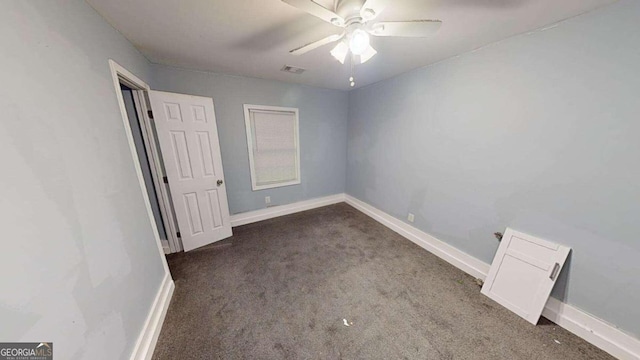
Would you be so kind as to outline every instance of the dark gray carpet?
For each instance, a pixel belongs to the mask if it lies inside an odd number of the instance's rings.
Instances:
[[[538,326],[533,326],[482,295],[473,278],[405,239],[346,204],[340,204],[235,228],[232,238],[192,252],[176,254],[168,257],[176,287],[153,359],[454,359],[611,359],[609,355],[543,318]]]

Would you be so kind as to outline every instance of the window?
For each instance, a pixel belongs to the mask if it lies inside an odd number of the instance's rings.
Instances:
[[[288,108],[245,104],[244,106],[252,185],[253,191],[277,187],[300,184],[300,164],[298,108]]]

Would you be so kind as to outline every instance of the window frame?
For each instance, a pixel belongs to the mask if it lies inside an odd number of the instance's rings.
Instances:
[[[245,124],[247,140],[247,146],[249,158],[249,164],[251,176],[252,187],[252,191],[256,191],[301,184],[300,148],[299,123],[299,109],[295,108],[263,105],[248,104],[244,104],[244,108]],[[297,176],[295,180],[263,185],[257,185],[257,182],[255,168],[255,161],[253,153],[253,147],[254,141],[251,123],[251,112],[254,111],[288,113],[293,113],[295,119],[294,140],[296,148],[295,157],[296,155],[296,174]]]

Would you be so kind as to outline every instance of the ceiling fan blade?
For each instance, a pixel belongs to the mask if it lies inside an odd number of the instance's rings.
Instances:
[[[387,4],[387,0],[366,0],[361,9],[360,12],[361,17],[366,21],[369,21],[374,19],[383,11]]]
[[[307,44],[295,49],[291,50],[290,53],[294,55],[301,55],[313,50],[324,45],[340,40],[344,36],[344,32],[343,34],[338,34],[332,35],[320,40]]]
[[[324,7],[311,0],[281,0],[290,5],[308,13],[321,19],[327,22],[337,26],[343,27],[345,23],[344,19],[332,11],[327,9]]]
[[[415,20],[411,21],[402,21],[380,22],[374,24],[369,32],[375,36],[413,37],[428,37],[433,35],[438,31],[442,24],[441,20]]]

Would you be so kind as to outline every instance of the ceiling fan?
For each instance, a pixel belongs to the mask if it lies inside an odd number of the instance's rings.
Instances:
[[[284,2],[336,26],[344,29],[342,33],[329,36],[325,38],[291,50],[290,54],[301,55],[327,44],[340,41],[331,51],[331,55],[339,61],[344,64],[348,54],[352,53],[352,61],[357,64],[365,63],[378,53],[370,44],[370,35],[385,37],[427,37],[436,33],[442,24],[440,20],[420,20],[375,22],[376,17],[384,10],[387,0],[335,0],[334,12],[311,0],[281,0]]]

